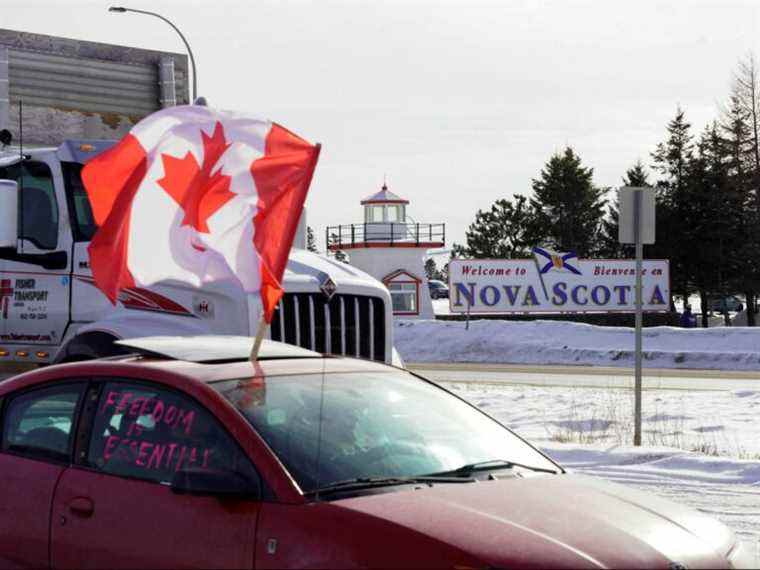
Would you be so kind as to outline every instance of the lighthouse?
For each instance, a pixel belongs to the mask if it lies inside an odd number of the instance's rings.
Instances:
[[[403,318],[434,318],[424,266],[424,259],[429,249],[443,247],[445,242],[445,223],[418,223],[407,214],[409,200],[403,198],[388,189],[384,183],[381,190],[361,200],[364,213],[364,222],[327,227],[326,240],[330,251],[344,251],[350,258],[350,264],[382,281],[390,291],[394,315]]]

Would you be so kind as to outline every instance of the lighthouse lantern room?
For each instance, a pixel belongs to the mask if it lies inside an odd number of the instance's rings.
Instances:
[[[394,315],[405,318],[434,318],[424,266],[424,259],[429,249],[442,247],[445,243],[445,225],[441,223],[434,224],[416,222],[406,213],[409,201],[390,191],[385,183],[381,190],[361,201],[364,211],[364,223],[333,226],[327,227],[326,238],[329,250],[347,252],[351,264],[382,281],[390,291]]]

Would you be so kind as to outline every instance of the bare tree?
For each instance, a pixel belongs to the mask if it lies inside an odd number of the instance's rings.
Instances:
[[[739,61],[737,70],[733,75],[733,81],[731,98],[745,115],[748,121],[750,129],[751,145],[750,149],[753,160],[753,169],[755,174],[760,176],[760,87],[758,67],[754,55],[750,53],[743,59]]]
[[[746,296],[747,308],[747,325],[756,326],[756,304],[757,294],[760,289],[760,256],[757,251],[760,246],[760,151],[760,69],[753,54],[749,54],[740,60],[733,75],[728,105],[723,110],[721,124],[731,175],[731,190],[738,194],[741,211],[737,218],[737,230],[740,234],[741,251],[737,252],[737,263],[733,270],[740,277],[738,285]]]

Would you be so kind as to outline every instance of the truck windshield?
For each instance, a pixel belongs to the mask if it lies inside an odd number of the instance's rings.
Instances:
[[[67,199],[71,213],[73,234],[75,241],[90,241],[98,228],[93,216],[89,200],[81,179],[82,164],[70,162],[62,162],[62,168]]]
[[[493,419],[444,390],[404,372],[395,370],[390,372],[333,373],[318,374],[224,381],[212,385],[240,411],[278,457],[305,493],[342,481],[364,478],[387,477],[412,477],[454,470],[465,465],[494,460],[501,460],[559,472],[559,468],[542,454]]]

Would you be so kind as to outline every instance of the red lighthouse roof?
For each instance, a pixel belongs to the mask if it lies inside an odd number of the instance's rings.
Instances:
[[[386,184],[384,184],[380,191],[362,200],[360,205],[375,204],[409,204],[409,201],[397,195],[389,190],[388,189]]]

